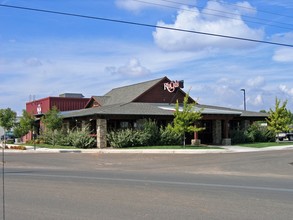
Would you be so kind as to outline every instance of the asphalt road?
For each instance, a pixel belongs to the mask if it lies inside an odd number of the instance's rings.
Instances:
[[[32,220],[36,219],[45,220],[103,219],[107,220],[116,219],[177,219],[227,219],[279,219],[292,219],[293,213],[293,151],[276,151],[272,152],[237,153],[233,154],[172,155],[128,154],[89,154],[67,153],[54,154],[16,153],[5,155],[5,220]]]

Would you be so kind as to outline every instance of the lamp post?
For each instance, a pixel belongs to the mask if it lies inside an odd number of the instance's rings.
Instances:
[[[245,89],[241,89],[240,91],[243,91],[243,95],[244,101],[243,99],[244,107],[244,111],[246,111],[246,93]]]

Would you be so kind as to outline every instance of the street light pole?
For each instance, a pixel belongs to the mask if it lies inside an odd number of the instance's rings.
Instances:
[[[244,106],[244,111],[246,111],[246,93],[245,89],[241,89],[242,92],[243,90],[243,94],[244,100],[243,99]]]

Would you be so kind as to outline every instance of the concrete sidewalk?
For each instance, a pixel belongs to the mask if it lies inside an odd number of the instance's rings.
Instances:
[[[223,148],[221,149],[165,149],[62,149],[36,148],[35,150],[33,146],[25,146],[26,150],[5,149],[4,151],[8,153],[18,152],[29,153],[101,153],[99,154],[106,153],[104,154],[111,153],[122,153],[145,154],[196,154],[219,153],[225,153],[256,152],[265,151],[288,150],[293,150],[293,144],[291,145],[281,146],[277,146],[262,148],[253,148],[237,146],[217,146]],[[17,146],[15,145],[7,145],[8,147],[13,146]]]

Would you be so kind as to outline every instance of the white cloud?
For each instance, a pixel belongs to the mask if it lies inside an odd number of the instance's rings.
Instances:
[[[134,12],[135,13],[136,13],[149,8],[155,8],[160,10],[165,9],[170,9],[178,7],[178,3],[170,1],[168,3],[168,1],[148,0],[143,1],[127,0],[116,0],[115,2],[116,6],[122,9]],[[190,4],[194,3],[194,0],[182,0],[179,2],[183,5],[184,4]]]
[[[137,77],[138,76],[142,76],[150,74],[150,70],[141,65],[140,61],[136,58],[132,58],[124,65],[117,68],[112,66],[113,67],[106,67],[106,70],[112,74],[118,74],[123,76],[127,75],[129,76],[133,76]]]
[[[257,88],[261,87],[265,85],[265,81],[264,77],[260,76],[256,76],[256,77],[248,79],[246,85],[247,83],[247,86],[255,88]]]
[[[273,60],[277,62],[293,62],[293,48],[285,47],[280,47],[276,49],[273,56]],[[292,44],[293,40],[293,32],[290,32],[286,33],[282,33],[273,35],[272,38],[273,41],[282,43],[287,44]]]
[[[263,98],[261,94],[257,94],[256,97],[253,98],[251,97],[247,100],[249,103],[255,106],[259,106],[263,104]]]
[[[146,7],[147,5],[140,2],[138,2],[130,0],[116,0],[115,2],[118,7],[126,10],[137,12]]]
[[[156,25],[171,28],[181,29],[206,33],[210,33],[259,40],[263,39],[264,35],[264,31],[261,29],[255,29],[251,28],[242,20],[241,16],[242,10],[236,11],[228,6],[225,6],[217,2],[208,2],[206,8],[200,11],[196,8],[190,8],[185,6],[180,10],[178,12],[175,22],[172,24],[167,24],[161,20]],[[153,35],[156,44],[161,48],[168,51],[182,50],[189,51],[212,47],[217,48],[239,48],[256,46],[255,44],[238,40],[233,40],[225,38],[190,33],[177,31],[174,31],[157,28]],[[234,14],[229,16],[234,18],[232,19],[212,15],[207,11],[211,9],[232,13]]]
[[[286,95],[293,96],[293,88],[288,88],[286,85],[282,84],[280,85],[279,86],[280,91],[286,94]]]
[[[293,62],[293,48],[280,48],[276,50],[273,56],[273,60],[279,62]]]
[[[236,3],[237,8],[235,9],[239,10],[239,13],[244,14],[246,14],[253,15],[257,13],[257,9],[255,7],[251,6],[251,4],[249,2],[245,1],[241,2]]]
[[[26,58],[25,62],[28,66],[35,67],[42,66],[42,61],[39,59],[35,57],[32,57],[27,59]]]

